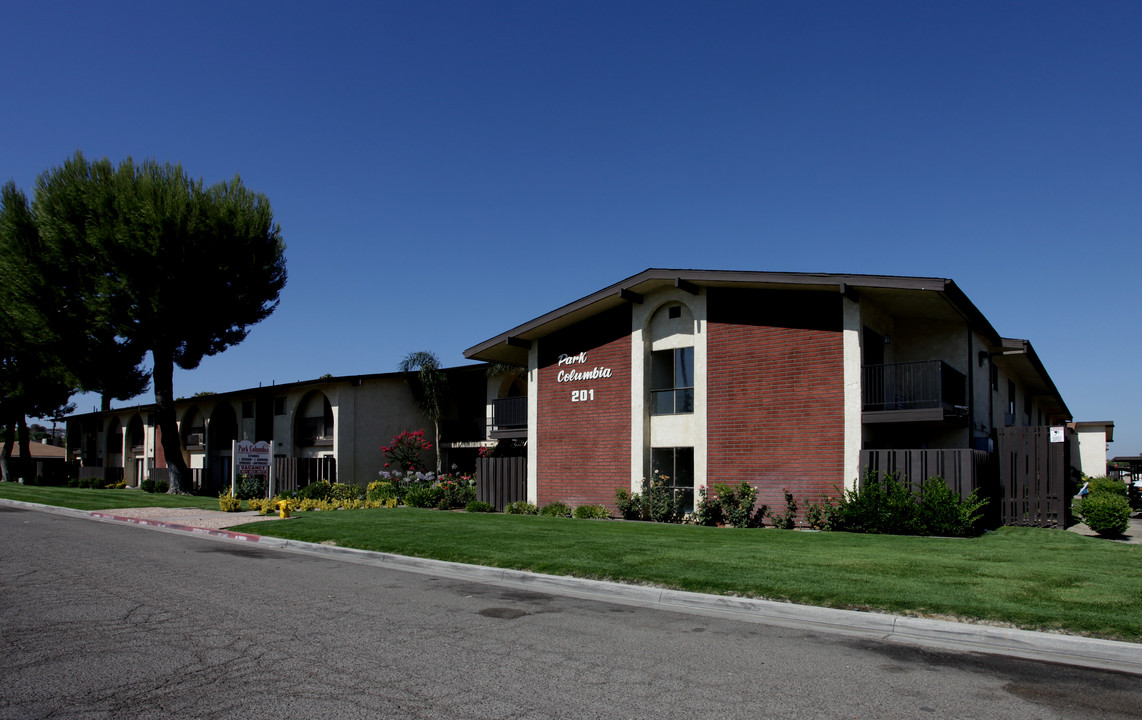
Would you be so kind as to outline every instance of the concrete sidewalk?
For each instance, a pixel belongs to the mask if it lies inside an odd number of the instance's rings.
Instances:
[[[937,620],[696,593],[423,559],[235,532],[209,527],[205,528],[148,517],[131,517],[137,509],[86,511],[1,499],[1,505],[100,521],[135,524],[162,531],[193,534],[226,542],[256,543],[260,546],[354,563],[619,604],[858,637],[946,650],[991,654],[1142,675],[1142,644],[1121,642],[979,624]]]

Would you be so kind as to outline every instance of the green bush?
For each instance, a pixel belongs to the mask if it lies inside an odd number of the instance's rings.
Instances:
[[[148,493],[155,493],[155,481],[149,478],[146,479],[141,482],[141,489]],[[83,480],[79,481],[81,488],[83,485]]]
[[[589,504],[578,506],[573,510],[572,517],[579,519],[610,519],[610,510],[602,505],[595,505]]]
[[[644,515],[653,522],[672,523],[681,522],[684,499],[680,493],[676,493],[672,487],[667,485],[664,478],[647,483],[644,480],[642,496],[644,508]]]
[[[538,515],[556,517],[569,517],[571,513],[571,507],[561,501],[556,501],[544,505],[539,510]]]
[[[436,508],[440,502],[441,496],[441,490],[436,486],[413,486],[408,488],[405,493],[404,500],[405,505],[416,508]]]
[[[505,505],[505,514],[538,515],[538,508],[532,503],[524,501],[516,501]]]
[[[439,492],[439,496],[436,507],[440,509],[466,508],[468,504],[476,501],[477,489],[467,478],[444,475],[436,486]]]
[[[832,530],[832,516],[835,508],[829,500],[825,499],[820,502],[810,503],[806,509],[805,518],[805,524],[809,527],[818,530]]]
[[[915,525],[916,532],[922,535],[960,537],[979,533],[978,525],[989,501],[980,498],[977,491],[972,491],[966,499],[962,499],[939,477],[932,477],[921,482]]]
[[[881,534],[963,536],[977,533],[986,503],[974,490],[965,500],[948,488],[942,478],[934,477],[922,481],[916,492],[895,473],[880,474],[869,470],[857,489],[845,492],[836,506],[828,513],[827,522],[832,530]]]
[[[1114,492],[1106,491],[1092,492],[1083,499],[1081,506],[1082,519],[1085,524],[1100,535],[1109,536],[1121,535],[1128,528],[1131,509],[1127,498]]]
[[[366,500],[373,502],[377,502],[386,501],[392,499],[399,499],[399,495],[398,490],[394,483],[387,481],[374,481],[368,485],[366,496]]]
[[[1089,494],[1100,493],[1108,493],[1121,496],[1125,498],[1128,497],[1128,487],[1125,482],[1104,476],[1102,477],[1090,478],[1088,481],[1089,484],[1087,489]]]
[[[241,500],[266,497],[268,488],[267,478],[265,476],[240,474],[236,480],[235,497]]]
[[[770,520],[775,528],[788,530],[796,527],[797,504],[791,492],[786,489],[783,490],[786,507],[782,513],[777,514],[770,511],[765,514]]]
[[[154,485],[154,492],[160,494],[164,494],[168,492],[170,488],[169,482],[165,480],[157,480]]]
[[[495,512],[495,507],[491,504],[486,502],[473,500],[473,501],[467,503],[465,507],[465,511],[471,513],[490,513]]]
[[[615,491],[616,503],[617,508],[621,517],[626,520],[642,520],[646,519],[643,497],[638,493],[632,493],[624,488],[620,488]]]
[[[695,508],[694,520],[697,524],[705,526],[716,526],[724,522],[724,517],[721,505],[717,498],[710,498],[705,487],[699,487],[698,494],[699,498]]]
[[[756,524],[767,514],[764,506],[755,512],[754,507],[756,501],[757,491],[748,481],[742,481],[734,485],[726,482],[715,482],[712,487],[722,512],[725,523],[738,528],[747,528]]]
[[[296,496],[299,499],[322,500],[327,500],[331,498],[333,491],[333,484],[328,481],[323,480],[308,484],[298,490]],[[239,481],[239,497],[243,497],[241,478]]]

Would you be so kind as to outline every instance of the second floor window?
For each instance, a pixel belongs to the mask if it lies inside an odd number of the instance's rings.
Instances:
[[[655,415],[690,413],[694,412],[694,388],[693,347],[686,347],[651,352],[651,413]]]

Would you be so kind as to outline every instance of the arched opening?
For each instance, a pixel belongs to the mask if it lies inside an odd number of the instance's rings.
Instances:
[[[124,435],[122,425],[118,418],[113,418],[108,425],[107,431],[105,437],[104,467],[122,467],[123,455],[122,457]]]
[[[233,442],[239,438],[239,430],[237,416],[233,406],[227,402],[219,402],[211,413],[207,433],[207,446],[209,453],[207,460],[207,477],[203,479],[203,484],[213,493],[229,486],[231,467],[232,448]]]
[[[329,454],[334,444],[335,424],[332,405],[323,392],[315,390],[306,395],[299,404],[294,418],[294,443],[299,457],[318,457]]]

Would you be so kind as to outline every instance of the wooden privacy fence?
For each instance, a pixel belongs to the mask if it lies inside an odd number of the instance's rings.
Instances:
[[[492,504],[498,512],[502,512],[508,503],[527,500],[527,460],[522,457],[509,457],[507,458],[477,458],[476,465],[477,500]]]
[[[209,469],[199,468],[188,468],[189,474],[189,490],[195,494],[214,494],[230,487],[228,477],[224,489],[221,481]],[[151,480],[170,483],[170,469],[165,468],[151,468],[148,472],[148,476]]]
[[[1002,522],[1006,525],[1022,525],[1065,529],[1069,523],[1071,499],[1078,487],[1079,473],[1071,464],[1071,446],[1076,433],[1068,428],[1057,428],[1052,442],[1052,429],[1048,427],[1013,427],[999,430],[997,448]]]
[[[336,459],[332,457],[318,458],[291,458],[275,457],[273,461],[276,489],[278,493],[294,492],[312,483],[322,481],[337,482]]]

